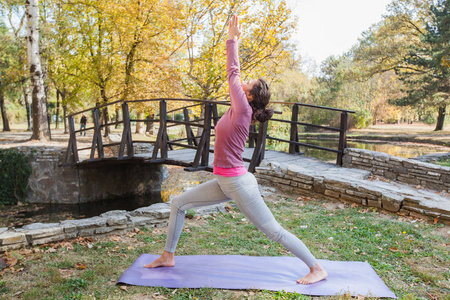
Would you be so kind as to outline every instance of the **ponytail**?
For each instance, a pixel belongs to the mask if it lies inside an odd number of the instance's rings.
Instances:
[[[252,116],[252,123],[258,121],[262,123],[268,121],[272,117],[274,112],[272,108],[265,108],[269,103],[271,95],[269,87],[266,81],[260,78],[256,82],[253,87],[250,91],[250,93],[253,97],[253,100],[249,103],[252,108],[253,113]]]

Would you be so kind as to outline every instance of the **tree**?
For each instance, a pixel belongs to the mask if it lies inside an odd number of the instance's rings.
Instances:
[[[6,88],[4,78],[6,78],[4,70],[8,67],[7,64],[11,57],[11,51],[7,51],[11,49],[11,43],[7,30],[4,25],[0,21],[0,38],[1,36],[0,48],[0,105],[1,115],[3,127],[3,131],[10,131],[9,123],[5,103],[5,92],[4,92]]]
[[[0,1],[0,15],[4,20],[10,23],[8,24],[0,22],[0,56],[1,90],[1,99],[3,130],[9,130],[8,114],[6,112],[5,100],[8,99],[11,105],[21,104],[23,87],[28,91],[27,79],[28,77],[26,63],[26,41],[24,37],[24,30],[26,18],[23,3],[19,3],[15,0]],[[29,107],[25,93],[23,103],[27,109],[27,117],[30,122]]]
[[[448,12],[448,1],[442,0],[437,1],[429,0],[396,0],[390,4],[388,8],[389,14],[379,23],[373,26],[369,31],[365,32],[358,45],[353,50],[354,59],[358,66],[358,70],[365,76],[369,77],[386,72],[395,71],[402,83],[403,97],[399,94],[389,100],[392,104],[403,106],[413,106],[418,109],[424,105],[435,108],[438,112],[438,121],[436,125],[436,130],[441,130],[445,116],[446,103],[448,103],[448,92],[445,87],[448,82],[448,67],[446,63],[449,52],[448,48],[448,25],[444,25],[447,21],[445,16]]]
[[[397,71],[401,79],[407,87],[407,95],[394,102],[401,105],[413,105],[424,102],[431,106],[437,107],[438,111],[438,116],[435,131],[443,130],[446,110],[447,105],[450,99],[450,68],[445,64],[449,51],[450,29],[450,3],[446,0],[441,0],[431,7],[433,17],[431,21],[426,24],[426,31],[421,37],[421,43],[417,46],[411,46],[408,55],[404,58],[408,68],[398,68]]]
[[[38,0],[27,0],[26,2],[28,37],[27,35],[28,47],[28,60],[29,64],[32,90],[32,111],[33,127],[32,140],[50,140],[51,138],[50,129],[48,124],[46,97],[44,87],[43,76],[40,58],[39,39],[39,13]]]
[[[203,99],[217,99],[227,96],[226,77],[226,55],[224,47],[227,36],[227,30],[228,22],[234,13],[238,15],[245,31],[241,38],[240,45],[241,77],[244,78],[250,75],[254,77],[262,76],[271,78],[281,70],[278,64],[280,60],[290,55],[291,48],[288,41],[295,27],[295,18],[291,17],[291,12],[287,7],[285,1],[262,0],[256,1],[245,1],[191,0],[184,8],[187,19],[184,24],[185,30],[187,53],[186,63],[184,68],[183,85],[188,96]]]

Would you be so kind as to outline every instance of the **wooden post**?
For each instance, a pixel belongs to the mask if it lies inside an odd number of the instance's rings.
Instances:
[[[68,148],[67,150],[65,162],[68,163],[77,163],[79,160],[77,146],[76,136],[75,129],[74,120],[73,116],[69,116],[69,130],[70,134]]]
[[[250,125],[249,130],[248,147],[250,148],[254,148],[255,146],[255,141],[257,141],[257,139],[254,135],[256,131],[256,125]]]
[[[264,158],[265,147],[267,132],[268,125],[268,121],[259,124],[259,129],[256,144],[248,170],[249,172],[254,173],[256,166],[258,166]]]
[[[153,160],[157,159],[157,155],[160,148],[161,150],[161,157],[162,159],[166,159],[168,155],[167,142],[167,132],[166,128],[167,120],[167,105],[165,100],[160,100],[160,123],[157,138],[153,152],[152,158]]]
[[[210,139],[210,137],[212,124],[212,120],[213,104],[211,103],[206,103],[205,106],[205,110],[204,129],[203,133],[205,136],[205,142],[202,153],[202,161],[201,165],[204,166],[208,166],[209,162]]]
[[[211,127],[211,103],[205,103],[205,111],[204,118],[203,131],[201,136],[200,141],[197,147],[197,151],[193,163],[193,170],[197,169],[200,164],[200,158],[202,159],[201,164],[203,166],[208,166],[209,160],[210,135]]]
[[[91,150],[90,159],[94,159],[95,155],[95,150],[97,147],[98,157],[100,158],[104,158],[104,154],[103,147],[101,129],[99,115],[99,111],[97,107],[94,111],[94,132]]]
[[[185,125],[187,140],[189,145],[193,145],[197,146],[197,140],[196,140],[193,132],[190,125],[188,124]],[[189,112],[187,108],[185,106],[183,109],[184,118],[185,122],[189,122],[190,121],[189,116]]]
[[[291,143],[293,141],[298,142],[298,127],[296,123],[297,121],[298,123],[298,114],[299,108],[297,104],[294,104],[292,108],[292,115],[291,119],[292,123],[291,124],[290,139]],[[289,153],[291,154],[298,153],[299,151],[299,146],[296,144],[290,143],[289,146]]]
[[[132,157],[134,156],[134,152],[132,138],[131,125],[129,111],[128,103],[124,102],[122,105],[123,121],[123,127],[122,138],[119,150],[119,154],[118,157],[122,157],[124,156],[125,146],[127,149],[127,155],[128,157]]]
[[[218,110],[217,105],[216,103],[212,103],[212,108],[213,120],[214,126],[216,126],[219,119],[220,119],[218,115]]]
[[[342,112],[341,114],[340,129],[341,129],[339,137],[339,144],[338,148],[339,152],[338,152],[336,164],[340,166],[342,166],[343,162],[343,157],[344,151],[347,146],[346,140],[346,136],[348,116],[347,112]]]

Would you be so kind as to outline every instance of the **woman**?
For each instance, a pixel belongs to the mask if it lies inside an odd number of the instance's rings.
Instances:
[[[241,32],[238,17],[234,15],[229,23],[229,39],[226,43],[227,47],[227,68],[231,107],[222,117],[215,128],[216,134],[214,162],[214,169],[215,179],[198,186],[173,199],[171,206],[171,213],[169,221],[166,245],[162,256],[143,267],[150,268],[175,266],[174,252],[182,230],[186,210],[196,207],[217,204],[231,199],[235,201],[240,210],[247,218],[270,238],[284,246],[310,267],[310,273],[296,281],[301,284],[310,284],[327,278],[327,273],[319,264],[304,244],[295,236],[282,228],[275,219],[260,195],[257,182],[253,174],[247,172],[243,160],[244,147],[249,133],[249,125],[257,121],[266,122],[272,115],[274,110],[266,109],[270,98],[270,92],[267,83],[262,79],[240,82],[240,71],[238,53],[238,42]]]

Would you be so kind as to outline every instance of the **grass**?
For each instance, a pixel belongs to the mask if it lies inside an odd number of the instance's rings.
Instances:
[[[420,220],[385,213],[372,209],[288,195],[277,192],[268,196],[266,201],[276,217],[284,227],[301,238],[319,259],[363,261],[369,262],[378,274],[400,299],[449,299],[450,283],[450,264],[448,232],[450,228],[442,224],[433,224]],[[140,254],[147,253],[161,253],[165,242],[165,228],[159,229],[144,229],[137,234],[132,232],[125,235],[95,240],[79,239],[73,242],[44,246],[34,251],[28,249],[10,252],[6,255],[18,258],[18,263],[0,277],[0,299],[53,299],[313,299],[310,297],[293,293],[261,291],[234,291],[214,289],[169,289],[158,287],[116,286],[115,282]],[[244,218],[236,207],[230,212],[213,217],[187,219],[178,246],[177,255],[216,254],[276,256],[291,255],[286,249],[268,239]],[[351,299],[349,295],[340,295],[324,299]]]
[[[442,166],[450,167],[450,159],[448,158],[440,158],[436,163]]]

